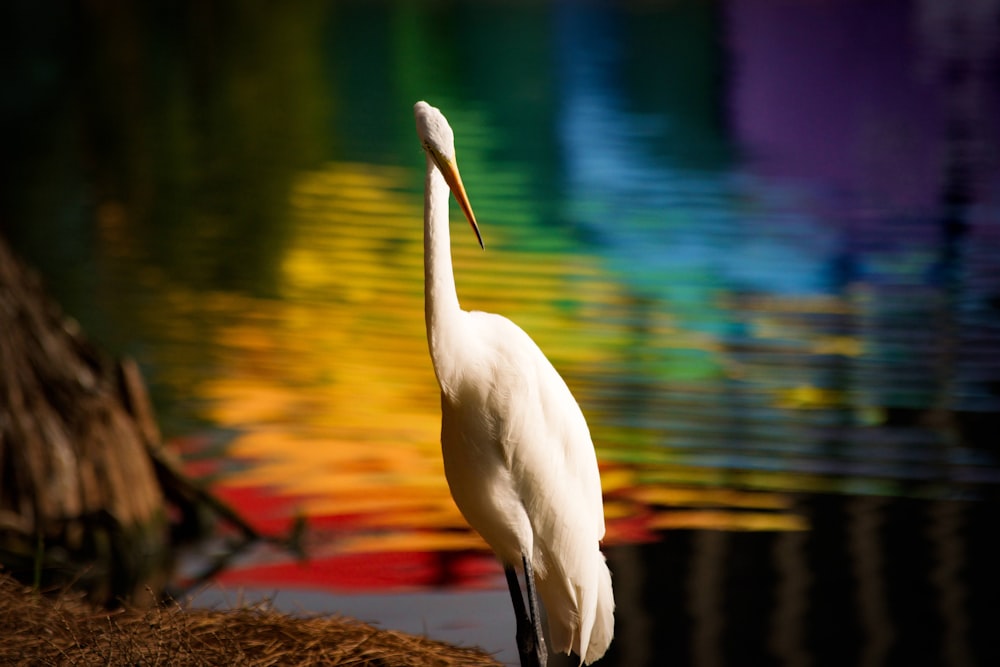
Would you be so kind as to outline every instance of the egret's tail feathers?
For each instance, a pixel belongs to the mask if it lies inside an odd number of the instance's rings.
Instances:
[[[603,555],[595,549],[595,558],[585,577],[571,577],[555,568],[546,573],[546,577],[537,581],[537,586],[548,616],[549,640],[553,651],[568,654],[572,651],[580,655],[582,663],[590,664],[604,655],[612,640],[614,631],[614,600],[610,574]]]
[[[589,664],[603,656],[611,643],[614,633],[614,613],[615,605],[610,572],[606,564],[603,553],[600,557],[599,580],[595,612],[590,630],[589,638],[585,644],[581,640],[581,646],[586,646],[585,652],[579,651],[584,663]]]

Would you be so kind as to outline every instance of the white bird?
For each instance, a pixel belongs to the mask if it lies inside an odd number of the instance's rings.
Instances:
[[[424,223],[425,317],[430,356],[441,391],[442,419],[441,443],[445,473],[454,501],[469,524],[482,536],[503,563],[517,619],[517,638],[522,664],[546,664],[535,588],[547,613],[550,643],[555,651],[578,656],[587,665],[605,654],[614,632],[614,604],[611,576],[599,543],[606,532],[597,460],[586,420],[564,381],[532,339],[509,319],[495,314],[460,309],[452,267],[448,210],[450,189],[483,246],[481,234],[457,168],[452,128],[439,110],[422,101],[414,105],[417,133],[427,156]],[[515,569],[523,571],[528,602],[525,607]]]

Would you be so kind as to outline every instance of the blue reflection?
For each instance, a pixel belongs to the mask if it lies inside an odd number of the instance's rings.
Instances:
[[[997,473],[962,464],[970,458],[993,465],[990,453],[952,447],[957,436],[978,448],[975,427],[930,425],[935,405],[963,411],[958,421],[975,425],[977,413],[997,413],[996,367],[964,364],[969,339],[997,342],[996,280],[984,273],[979,254],[999,249],[981,234],[996,225],[996,212],[985,209],[974,192],[997,177],[982,151],[998,96],[982,80],[960,83],[936,78],[958,61],[969,78],[986,76],[976,63],[991,61],[996,49],[984,40],[967,47],[947,37],[950,22],[928,15],[915,43],[906,13],[929,8],[905,6],[822,8],[803,5],[779,9],[759,3],[737,2],[694,18],[690,6],[665,13],[701,38],[677,41],[659,50],[644,41],[643,23],[657,24],[662,17],[634,16],[605,5],[561,5],[556,15],[560,93],[557,120],[566,218],[578,225],[637,305],[631,310],[634,347],[614,370],[612,395],[591,397],[605,424],[654,433],[674,463],[715,469],[788,471],[844,478],[843,489],[860,489],[852,479],[899,481],[997,479]],[[644,65],[641,88],[629,74],[636,53],[670,55]],[[699,48],[722,36],[730,60],[699,57]],[[799,400],[805,386],[829,393],[822,405]],[[700,402],[688,398],[677,382],[699,382]],[[711,336],[707,347],[686,347],[692,333]],[[662,62],[691,63],[681,77]],[[847,53],[836,45],[854,36],[861,40]],[[655,320],[671,322],[671,333],[656,334]],[[695,160],[690,145],[702,146],[711,158]]]

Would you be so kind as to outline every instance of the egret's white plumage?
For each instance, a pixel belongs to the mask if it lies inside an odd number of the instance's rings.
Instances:
[[[509,319],[498,315],[460,309],[451,262],[448,204],[450,187],[482,244],[477,224],[456,167],[453,131],[439,110],[421,101],[414,108],[418,135],[427,154],[424,233],[425,313],[430,354],[441,390],[442,412],[442,449],[446,477],[455,502],[470,525],[480,533],[506,567],[519,567],[526,557],[547,613],[552,649],[563,653],[576,652],[586,664],[603,656],[612,640],[614,603],[610,575],[599,546],[605,530],[599,474],[593,444],[582,412],[562,378],[530,337]]]

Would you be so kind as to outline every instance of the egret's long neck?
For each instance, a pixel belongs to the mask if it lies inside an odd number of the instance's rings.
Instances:
[[[443,176],[429,157],[425,187],[424,227],[425,311],[425,320],[430,354],[439,383],[444,387],[450,374],[454,369],[452,363],[463,340],[460,334],[461,311],[457,295],[452,266],[448,209],[450,192]]]

